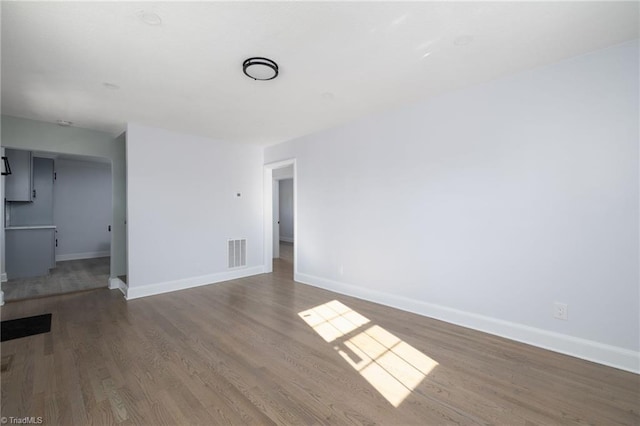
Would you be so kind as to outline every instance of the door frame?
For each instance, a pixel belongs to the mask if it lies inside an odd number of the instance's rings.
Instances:
[[[298,258],[297,254],[298,250],[298,237],[297,226],[298,218],[297,207],[298,203],[297,188],[297,167],[295,158],[269,163],[264,165],[263,193],[264,207],[263,211],[264,215],[264,272],[269,273],[273,271],[273,188],[273,170],[283,168],[293,165],[293,224],[294,246],[293,254],[294,278],[298,272],[297,262]]]
[[[272,213],[277,217],[272,217],[272,233],[273,237],[272,246],[272,258],[279,258],[279,240],[280,230],[279,219],[280,215],[279,206],[279,180],[275,178],[272,178]],[[277,237],[278,241],[275,241]]]

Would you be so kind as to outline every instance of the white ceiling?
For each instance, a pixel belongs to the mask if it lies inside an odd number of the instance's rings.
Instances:
[[[129,121],[231,141],[272,144],[327,128],[369,114],[459,88],[616,44],[639,36],[639,2],[589,2],[475,2],[471,3],[451,2],[319,2],[143,3],[1,2],[2,114],[53,122],[66,119],[78,126],[119,134]],[[280,65],[280,76],[272,81],[253,81],[242,74],[242,60],[252,56],[268,56]],[[139,18],[141,13],[156,13],[161,19],[161,25],[149,25]],[[119,89],[105,87],[104,82],[117,85]]]

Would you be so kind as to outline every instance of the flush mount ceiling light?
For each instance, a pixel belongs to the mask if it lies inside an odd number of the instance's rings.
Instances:
[[[271,80],[277,77],[279,68],[275,62],[269,59],[261,57],[255,57],[244,60],[243,64],[243,73],[254,80]]]
[[[137,15],[138,19],[144,23],[151,26],[158,26],[162,25],[162,18],[157,14],[153,12],[143,11],[141,11],[137,13]]]
[[[326,100],[333,100],[335,96],[334,95],[332,92],[325,92],[321,94],[321,97]]]
[[[71,121],[63,120],[57,120],[57,124],[60,126],[67,127],[72,125],[73,123]]]

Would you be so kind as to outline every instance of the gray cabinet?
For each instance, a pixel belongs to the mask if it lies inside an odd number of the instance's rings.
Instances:
[[[26,278],[47,275],[50,269],[55,267],[55,227],[50,226],[48,227],[27,227],[5,228],[6,266],[7,279]]]
[[[9,226],[5,228],[5,260],[7,279],[27,278],[47,275],[50,269],[56,267],[55,256],[56,228],[53,224],[53,201],[54,163],[52,159],[46,158],[32,158],[31,151],[5,150],[13,173],[7,176],[5,190],[7,202],[6,207],[6,216]]]
[[[32,201],[33,180],[32,167],[32,155],[30,151],[17,150],[11,149],[5,149],[5,154],[7,157],[11,168],[12,174],[5,176],[5,199],[8,201]]]
[[[33,179],[32,202],[14,202],[7,204],[10,210],[8,215],[11,226],[46,225],[53,225],[53,196],[54,174],[54,161],[49,158],[43,158],[35,157],[32,159]]]

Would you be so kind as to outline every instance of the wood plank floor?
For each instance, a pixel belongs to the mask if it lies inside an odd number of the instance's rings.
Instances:
[[[30,278],[11,279],[1,285],[4,295],[5,301],[21,300],[57,294],[62,294],[93,289],[107,287],[110,273],[110,257],[97,258],[63,261],[57,262],[56,268],[52,269],[48,275]]]
[[[280,247],[279,249],[280,259],[290,263],[293,263],[293,243],[288,242],[280,241]]]
[[[562,424],[639,425],[640,376],[293,282],[290,262],[277,260],[273,273],[126,302],[117,290],[101,290],[8,303],[2,309],[2,320],[52,312],[52,332],[1,343],[2,356],[14,355],[8,370],[1,374],[1,415],[5,417],[43,416],[44,424],[67,425],[104,424],[178,425],[249,424],[265,425],[356,424],[416,425],[465,424],[538,425]],[[336,300],[349,309],[342,311],[360,326],[327,337],[327,330],[308,325],[315,316],[302,313]],[[369,349],[394,338],[401,342],[375,360]],[[388,356],[409,359],[411,366],[395,367]],[[407,391],[389,398],[388,389],[402,389],[401,382]],[[362,342],[374,328],[378,341]],[[407,375],[414,367],[425,374]],[[393,374],[397,382],[384,375]]]

